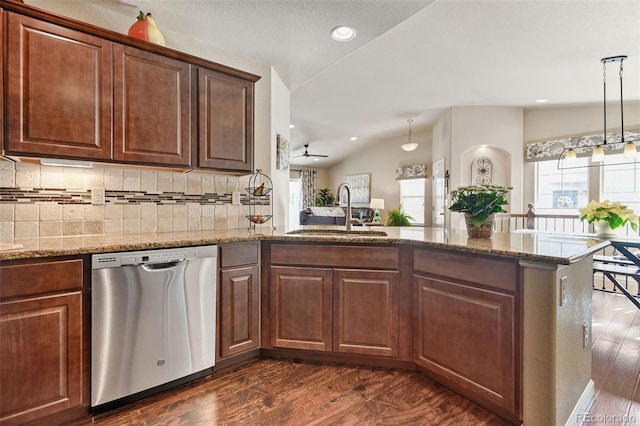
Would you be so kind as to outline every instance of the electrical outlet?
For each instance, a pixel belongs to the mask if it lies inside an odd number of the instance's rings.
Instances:
[[[239,205],[241,204],[240,197],[240,192],[236,191],[232,192],[232,205]]]
[[[101,187],[93,187],[95,188],[91,188],[91,204],[94,205],[104,205],[106,202],[105,188]]]
[[[560,306],[562,306],[566,305],[568,300],[567,289],[567,277],[565,276],[561,278],[560,283]]]
[[[590,325],[588,322],[583,324],[583,348],[587,348],[590,344]]]

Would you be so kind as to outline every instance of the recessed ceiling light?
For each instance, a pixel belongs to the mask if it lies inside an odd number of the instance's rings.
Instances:
[[[319,158],[314,158],[314,161],[319,161]]]
[[[354,136],[355,137],[351,137],[350,140],[351,141],[356,141],[358,138]]]
[[[341,25],[332,29],[330,33],[332,38],[337,41],[343,42],[353,40],[356,36],[356,30],[353,28],[345,25]]]
[[[536,99],[536,101],[534,102],[539,103],[545,103],[549,102],[549,99],[545,99],[541,98],[542,99]]]
[[[291,129],[295,128],[295,125],[294,124],[290,124],[289,127]]]

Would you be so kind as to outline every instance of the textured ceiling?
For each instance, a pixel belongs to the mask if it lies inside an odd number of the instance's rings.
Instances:
[[[60,13],[65,10],[91,22],[125,32],[137,9],[152,11],[169,44],[180,38],[180,44],[193,40],[271,65],[291,90],[291,121],[296,124],[290,138],[294,156],[302,151],[305,143],[310,143],[310,152],[328,154],[329,158],[316,162],[301,158],[293,159],[294,164],[321,166],[331,165],[371,143],[400,138],[407,133],[407,119],[413,118],[415,131],[431,127],[446,107],[477,105],[536,107],[535,99],[548,97],[550,106],[581,104],[602,102],[602,57],[625,54],[630,57],[625,63],[625,100],[640,100],[640,0],[560,0],[550,1],[534,0],[340,1],[322,0],[256,1],[152,0],[26,0],[31,4]],[[329,30],[339,24],[353,25],[358,31],[357,39],[348,43],[336,43],[328,37]],[[640,117],[627,117],[626,122],[640,123]],[[616,63],[611,70],[608,75],[618,77]],[[349,142],[350,136],[358,136],[358,142]],[[611,99],[618,98],[618,92],[611,91]]]

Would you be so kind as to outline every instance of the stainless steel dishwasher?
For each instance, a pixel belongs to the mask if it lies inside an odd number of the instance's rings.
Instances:
[[[217,246],[195,247],[92,255],[92,271],[91,406],[96,407],[173,381],[213,367],[215,362]]]

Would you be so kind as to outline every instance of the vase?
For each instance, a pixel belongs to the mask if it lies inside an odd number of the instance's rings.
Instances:
[[[607,221],[602,220],[594,222],[594,227],[598,236],[604,238],[610,238],[614,237],[618,235],[617,231],[611,228],[610,224]]]
[[[491,238],[493,231],[493,226],[495,217],[495,213],[490,214],[488,218],[483,222],[481,226],[477,226],[473,225],[472,220],[472,215],[469,213],[465,213],[465,220],[466,224],[467,234],[469,238]]]

